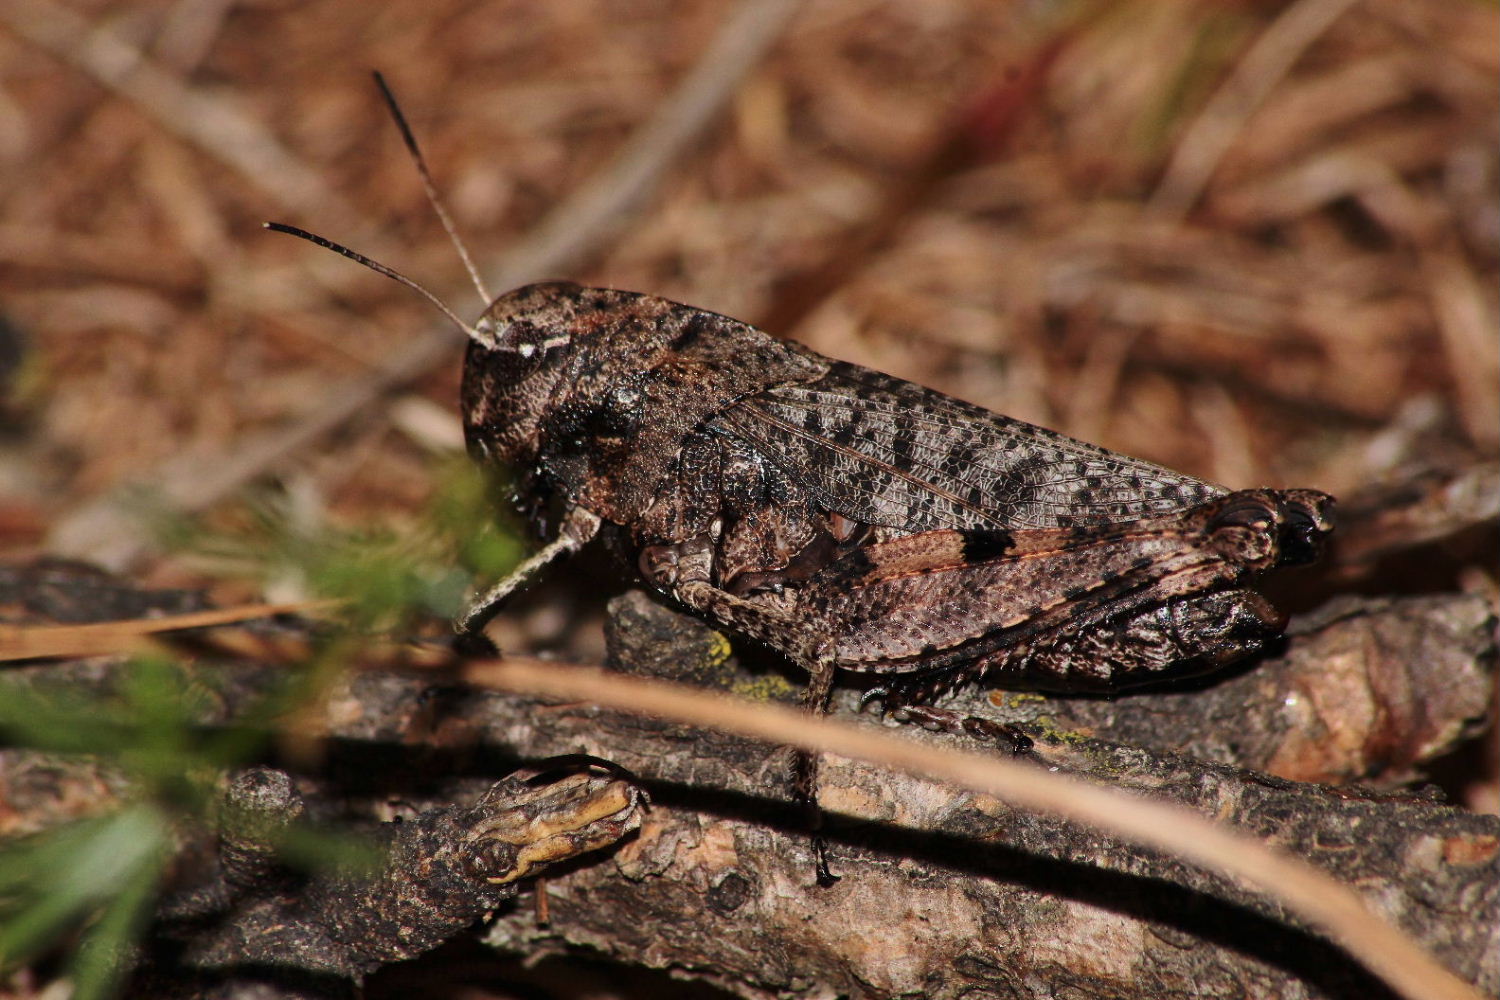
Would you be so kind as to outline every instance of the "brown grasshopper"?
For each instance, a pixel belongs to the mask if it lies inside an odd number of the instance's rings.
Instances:
[[[468,445],[477,459],[527,470],[527,495],[557,494],[564,512],[555,537],[537,556],[474,604],[458,623],[460,634],[477,630],[507,594],[544,563],[574,551],[602,531],[620,541],[649,587],[713,621],[769,645],[810,672],[813,706],[822,704],[837,669],[884,674],[891,698],[918,696],[989,673],[1035,686],[1100,690],[1153,680],[1171,668],[1206,668],[1244,654],[1281,630],[1282,619],[1244,584],[1272,567],[1310,561],[1328,528],[1329,497],[1310,490],[1234,492],[1034,427],[855,365],[830,360],[726,317],[647,295],[545,282],[497,298],[475,327],[464,370],[462,401]]]
[[[822,712],[839,670],[878,674],[886,707],[920,706],[948,688],[990,675],[1005,683],[1064,690],[1109,690],[1218,666],[1247,654],[1281,632],[1285,619],[1248,586],[1262,572],[1314,560],[1330,527],[1331,497],[1313,490],[1233,490],[1072,439],[856,365],[835,361],[731,318],[649,295],[556,282],[529,285],[493,299],[468,265],[489,307],[472,326],[410,280],[341,246],[291,227],[270,225],[343,253],[422,292],[468,335],[461,405],[469,451],[481,463],[501,463],[521,473],[520,497],[550,540],[512,574],[480,596],[455,624],[470,646],[506,598],[544,566],[608,534],[655,592],[731,631],[766,644],[810,674],[805,705]],[[381,84],[435,206],[453,233],[410,132]],[[561,509],[554,528],[542,511]]]

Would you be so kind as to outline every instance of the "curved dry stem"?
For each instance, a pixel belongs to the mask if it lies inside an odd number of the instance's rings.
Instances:
[[[1400,994],[1413,1000],[1477,1000],[1479,993],[1444,968],[1405,935],[1370,911],[1358,894],[1307,863],[1270,848],[1256,838],[1232,830],[1189,810],[1102,787],[1004,759],[922,745],[897,735],[862,728],[777,705],[744,701],[720,693],[706,694],[672,684],[626,677],[596,669],[519,659],[465,663],[460,674],[473,684],[540,696],[585,702],[822,752],[830,752],[994,795],[1017,805],[1067,818],[1201,865],[1261,891],[1325,933]]]

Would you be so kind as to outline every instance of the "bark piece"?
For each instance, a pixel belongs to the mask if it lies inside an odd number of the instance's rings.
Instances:
[[[154,969],[158,989],[187,988],[197,995],[236,996],[253,984],[271,985],[289,996],[343,996],[367,974],[385,964],[420,955],[516,896],[516,881],[618,841],[639,826],[643,800],[638,790],[617,777],[584,772],[539,786],[518,775],[495,784],[472,805],[426,810],[404,823],[383,825],[377,837],[383,861],[374,874],[324,871],[304,880],[276,864],[275,837],[301,815],[304,806],[286,773],[256,767],[235,776],[227,790],[218,863],[207,882],[174,898],[164,909],[165,933],[181,941],[180,964]]]
[[[1493,551],[1493,531],[1500,514],[1500,462],[1483,461],[1461,466],[1426,468],[1378,483],[1353,496],[1340,510],[1340,535],[1333,549],[1334,562],[1347,567],[1371,562],[1387,554],[1407,550],[1479,528],[1490,531]]]
[[[537,706],[547,723],[524,738],[536,751],[603,751],[650,779],[656,806],[639,839],[603,864],[554,886],[551,938],[545,940],[517,916],[502,918],[486,940],[522,954],[584,943],[628,963],[683,969],[745,997],[924,995],[933,997],[1176,996],[1336,997],[1385,995],[1380,986],[1330,944],[1286,924],[1274,905],[1181,863],[1051,819],[1017,812],[1000,802],[834,758],[824,760],[820,787],[839,884],[825,891],[812,885],[813,858],[796,809],[785,798],[787,757],[753,743],[710,735],[689,739],[675,728],[577,707]],[[1345,879],[1455,970],[1490,991],[1500,985],[1495,959],[1500,908],[1500,820],[1418,800],[1369,800],[1182,757],[1084,739],[1043,736],[1037,742],[1042,763],[1185,804],[1257,834]]]
[[[1041,722],[1058,728],[1266,771],[1293,780],[1340,784],[1365,781],[1387,789],[1420,777],[1421,766],[1482,731],[1493,708],[1496,664],[1496,611],[1486,599],[1471,595],[1449,594],[1401,598],[1342,598],[1291,623],[1284,652],[1243,666],[1231,677],[1207,677],[1183,689],[1125,694],[1112,698],[1062,698],[992,691],[990,696],[1007,720]]]
[[[636,839],[597,865],[571,871],[549,884],[552,923],[544,933],[521,911],[502,915],[487,937],[497,947],[531,956],[586,946],[628,963],[671,969],[751,997],[922,995],[936,997],[1382,997],[1383,989],[1331,944],[1288,924],[1273,904],[1179,862],[997,801],[833,758],[825,761],[820,782],[840,884],[817,890],[801,811],[788,797],[789,754],[751,741],[611,712],[489,692],[457,691],[419,676],[372,672],[354,675],[321,706],[326,755],[309,814],[373,815],[393,795],[450,810],[461,789],[486,784],[515,761],[581,752],[611,759],[641,775],[656,803]],[[1034,726],[1039,763],[1179,802],[1249,830],[1343,878],[1461,975],[1493,993],[1500,984],[1500,820],[1413,798],[1363,796],[1155,749],[1090,738],[1054,719]],[[1340,649],[1389,646],[1392,635],[1426,635],[1401,658],[1450,657],[1450,666],[1492,655],[1487,610],[1464,597],[1347,604],[1295,627],[1283,660],[1315,676]],[[1196,729],[1202,741],[1283,708],[1273,695],[1206,708],[1217,684],[1199,690],[1139,695],[1085,705],[1139,705],[1159,744]],[[242,713],[285,676],[286,665],[204,661],[195,668],[217,725]],[[701,624],[636,599],[631,614],[649,619],[650,655],[699,664],[716,646]],[[14,676],[64,678],[84,687],[110,684],[110,663],[15,667]],[[1415,673],[1413,703],[1423,703],[1435,675]],[[1222,684],[1251,683],[1272,660]],[[906,729],[915,738],[952,744],[955,737]]]

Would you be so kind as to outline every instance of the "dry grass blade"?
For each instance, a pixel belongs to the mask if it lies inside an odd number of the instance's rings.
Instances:
[[[1330,936],[1401,995],[1416,1000],[1477,1000],[1479,993],[1440,966],[1401,932],[1373,914],[1356,893],[1310,865],[1269,848],[1259,840],[1227,830],[1196,813],[1080,782],[1012,761],[936,748],[780,706],[750,702],[584,668],[563,668],[554,662],[510,660],[467,663],[461,674],[471,683],[518,692],[596,704],[821,752],[830,752],[952,783],[1099,828],[1136,843],[1171,853],[1258,889]]]
[[[1180,219],[1189,212],[1244,123],[1291,68],[1300,54],[1354,4],[1357,0],[1301,0],[1287,8],[1257,40],[1181,140],[1161,182],[1148,204],[1149,211],[1165,219]]]
[[[275,604],[256,604],[233,608],[217,609],[160,617],[78,624],[48,625],[0,624],[0,662],[52,658],[97,656],[131,652],[140,648],[147,637],[161,633],[231,624],[286,614],[309,614],[335,606],[337,601],[318,600]]]
[[[641,203],[732,96],[744,76],[759,62],[801,4],[799,0],[757,0],[743,5],[722,27],[693,68],[643,126],[635,132],[608,168],[575,192],[528,234],[526,241],[511,252],[491,274],[490,286],[508,289],[543,276],[549,271],[573,265],[598,250],[632,209]]]
[[[44,0],[25,0],[0,6],[0,20],[31,43],[86,72],[108,88],[121,92],[165,129],[188,140],[235,169],[252,186],[293,212],[314,214],[327,225],[342,231],[360,231],[362,215],[323,182],[320,176],[286,148],[258,121],[242,113],[237,106],[191,87],[107,29],[97,28],[71,10]]]
[[[831,245],[826,259],[785,280],[776,298],[755,324],[780,337],[789,333],[872,259],[913,217],[924,201],[931,197],[945,180],[1003,152],[1027,114],[1034,110],[1047,75],[1070,40],[1066,31],[1041,44],[1030,58],[1004,73],[999,81],[981,89],[970,105],[935,137],[924,160],[894,181],[887,189],[872,212]]]
[[[1459,414],[1471,439],[1485,449],[1493,449],[1500,437],[1500,395],[1494,391],[1500,373],[1500,352],[1495,335],[1495,316],[1488,306],[1481,284],[1462,255],[1454,250],[1446,248],[1425,250],[1420,257],[1427,276],[1435,315],[1457,400]]]

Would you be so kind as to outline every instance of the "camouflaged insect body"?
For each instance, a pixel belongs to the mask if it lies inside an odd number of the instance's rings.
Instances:
[[[1169,670],[1206,669],[1251,651],[1282,629],[1282,617],[1246,585],[1263,571],[1316,558],[1332,499],[1309,489],[1232,491],[1027,424],[855,365],[833,361],[735,320],[651,296],[547,282],[498,298],[479,324],[463,370],[463,409],[470,452],[527,471],[527,491],[557,495],[568,512],[569,552],[604,527],[617,534],[648,585],[715,623],[771,645],[824,681],[838,668],[884,674],[891,700],[920,700],[987,671],[1040,687],[1108,689],[1152,679]]]

